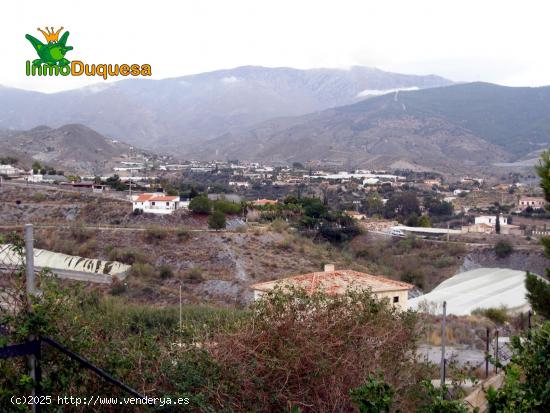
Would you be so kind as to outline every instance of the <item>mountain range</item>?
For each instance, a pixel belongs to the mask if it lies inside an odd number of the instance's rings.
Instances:
[[[445,171],[451,170],[467,172],[473,168],[483,167],[488,170],[496,163],[521,161],[536,158],[541,150],[550,146],[550,87],[530,88],[505,87],[486,83],[466,83],[414,91],[398,91],[356,103],[301,116],[280,118],[267,121],[245,131],[230,133],[205,143],[192,155],[199,157],[254,159],[281,162],[320,160],[336,162],[349,167],[387,167]]]
[[[96,152],[84,142],[101,142],[90,130],[76,129],[75,122],[106,136],[134,146],[196,159],[238,159],[287,163],[312,161],[350,168],[398,168],[466,173],[474,171],[492,172],[495,165],[531,165],[542,150],[550,146],[550,87],[507,87],[485,83],[456,83],[434,75],[420,76],[398,74],[365,67],[352,67],[348,69],[314,69],[308,70],[247,66],[162,80],[130,79],[51,94],[0,87],[0,127],[4,142],[0,152],[15,147],[5,143],[17,135],[20,143],[26,134],[46,141],[68,124],[78,145],[59,149],[59,158],[72,159],[68,148],[77,151],[83,144],[89,154],[109,151],[103,141]],[[47,152],[34,152],[33,158],[46,159],[55,155]],[[51,129],[40,128],[19,134],[9,131],[35,128],[47,124]],[[99,159],[85,160],[89,165],[100,163]]]
[[[247,66],[162,80],[129,79],[111,83],[105,83],[63,92],[48,94],[0,87],[0,129],[29,129],[41,125],[56,127],[72,123],[80,123],[96,130],[103,135],[140,147],[151,149],[177,150],[183,153],[206,140],[277,117],[301,115],[333,107],[357,102],[368,97],[396,89],[411,89],[442,86],[453,82],[437,76],[419,76],[398,74],[367,67],[352,67],[348,69],[321,69],[301,70],[289,68],[271,68]]]

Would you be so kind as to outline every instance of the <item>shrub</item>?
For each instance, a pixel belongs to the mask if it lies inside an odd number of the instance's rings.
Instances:
[[[277,288],[254,303],[251,313],[235,331],[217,333],[212,340],[218,344],[208,350],[220,368],[221,381],[233,384],[229,387],[220,386],[217,401],[221,404],[217,410],[255,411],[288,411],[294,407],[308,406],[308,411],[352,411],[353,407],[349,395],[350,388],[362,386],[373,371],[381,370],[389,385],[399,388],[394,407],[403,411],[415,411],[414,406],[407,405],[405,394],[413,394],[419,381],[418,363],[410,355],[415,347],[416,317],[412,312],[399,313],[389,303],[376,301],[368,292],[349,292],[342,296],[328,296],[319,291],[308,294],[302,290],[283,291]]]
[[[158,273],[159,271],[159,277],[162,279],[168,279],[173,277],[173,272],[170,266],[168,265],[161,265],[159,268]]]
[[[185,282],[193,284],[197,283],[201,283],[204,279],[202,274],[202,270],[198,267],[193,267],[187,271],[186,276],[184,280]]]
[[[233,215],[241,213],[241,209],[240,205],[230,201],[228,201],[224,199],[220,199],[212,202],[213,210],[215,211],[219,211],[225,214],[233,214]]]
[[[380,413],[389,412],[393,401],[395,390],[381,379],[375,377],[375,376],[370,375],[364,384],[354,389],[351,389],[349,393],[351,401],[356,405],[360,413]]]
[[[505,240],[501,240],[496,243],[496,244],[494,249],[495,253],[498,258],[505,258],[510,255],[513,251],[513,247],[511,243],[509,241]]]
[[[142,264],[147,262],[147,257],[141,252],[137,250],[129,248],[121,249],[111,247],[110,251],[108,252],[108,256],[110,261],[118,261],[126,264],[131,265],[135,263],[142,263]]]
[[[80,243],[84,242],[91,238],[92,234],[93,234],[92,231],[86,228],[83,223],[78,223],[70,227],[70,236],[76,241]]]
[[[208,224],[209,228],[216,230],[224,229],[226,225],[226,218],[224,213],[219,211],[215,211],[209,216],[208,220]]]
[[[550,363],[548,363],[548,354],[550,354],[550,322],[545,322],[540,327],[529,330],[523,337],[514,336],[511,340],[511,346],[513,353],[511,361],[505,368],[505,378],[503,386],[497,390],[490,388],[487,393],[487,398],[489,405],[489,412],[515,412],[522,413],[547,411],[550,404],[550,395],[548,388],[550,373]]]
[[[279,233],[280,233],[284,232],[288,230],[289,226],[287,222],[281,219],[275,219],[271,224],[271,229],[276,232]]]
[[[134,263],[131,267],[131,274],[136,277],[143,278],[150,278],[154,276],[155,275],[155,271],[153,267],[149,264],[145,263],[146,264],[140,263]]]
[[[509,321],[508,310],[504,307],[496,308],[476,309],[471,313],[475,315],[480,315],[485,317],[489,319],[495,323],[500,325],[504,324]]]
[[[189,239],[190,237],[189,231],[184,228],[179,228],[176,233],[176,235],[179,241],[185,241]]]
[[[112,295],[120,295],[126,292],[127,288],[126,284],[118,279],[114,278],[111,285],[110,291]]]
[[[166,238],[167,234],[167,230],[164,228],[160,226],[151,226],[146,229],[145,236],[146,240],[150,242],[156,243]]]

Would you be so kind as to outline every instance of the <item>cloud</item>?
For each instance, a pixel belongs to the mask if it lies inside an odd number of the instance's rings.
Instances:
[[[389,89],[385,89],[381,90],[377,89],[370,89],[364,90],[358,93],[356,97],[377,96],[392,93],[399,91],[410,91],[419,90],[419,88],[415,86],[411,87],[397,88]]]
[[[231,84],[241,82],[243,79],[235,77],[236,76],[229,76],[221,79],[221,82],[225,84]]]

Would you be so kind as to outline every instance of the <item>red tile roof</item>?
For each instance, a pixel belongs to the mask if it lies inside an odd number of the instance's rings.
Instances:
[[[277,204],[278,200],[260,199],[257,200],[253,202],[255,203],[253,204],[258,205],[276,204]]]
[[[379,276],[372,275],[351,270],[339,270],[327,272],[316,272],[300,275],[293,276],[277,280],[250,285],[252,289],[262,291],[268,291],[272,289],[276,286],[287,287],[295,287],[304,288],[307,292],[312,292],[319,289],[330,295],[342,294],[348,289],[369,289],[374,293],[378,292],[408,290],[415,287],[411,284],[394,280]]]
[[[169,196],[153,194],[142,194],[137,197],[135,201],[139,202],[152,201],[175,201],[179,200],[179,197],[175,196]]]

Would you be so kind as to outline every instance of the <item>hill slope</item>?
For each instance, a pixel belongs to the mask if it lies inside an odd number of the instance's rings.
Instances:
[[[28,166],[34,160],[53,167],[62,168],[68,171],[77,172],[99,173],[110,169],[109,163],[115,158],[133,151],[131,147],[123,143],[115,142],[101,135],[95,131],[83,125],[72,124],[53,129],[43,125],[27,131],[0,130],[0,154],[13,156],[19,159]]]
[[[42,125],[56,127],[70,123],[82,123],[109,137],[145,148],[171,147],[179,150],[183,147],[192,148],[196,143],[242,127],[247,127],[274,117],[298,115],[356,102],[371,94],[379,94],[388,89],[433,87],[451,84],[448,80],[435,76],[418,76],[397,74],[366,67],[354,67],[348,70],[336,69],[318,69],[306,70],[247,66],[163,80],[131,79],[97,85],[59,93],[47,94],[0,87],[0,129],[27,129]]]
[[[336,160],[346,165],[360,167],[407,167],[425,169],[467,171],[472,167],[491,167],[492,163],[518,160],[550,145],[550,87],[536,88],[513,88],[481,83],[472,83],[415,91],[402,91],[365,100],[358,103],[298,117],[276,119],[259,124],[245,132],[229,134],[208,142],[202,149],[192,154],[198,157],[209,155],[213,157],[281,161]]]

